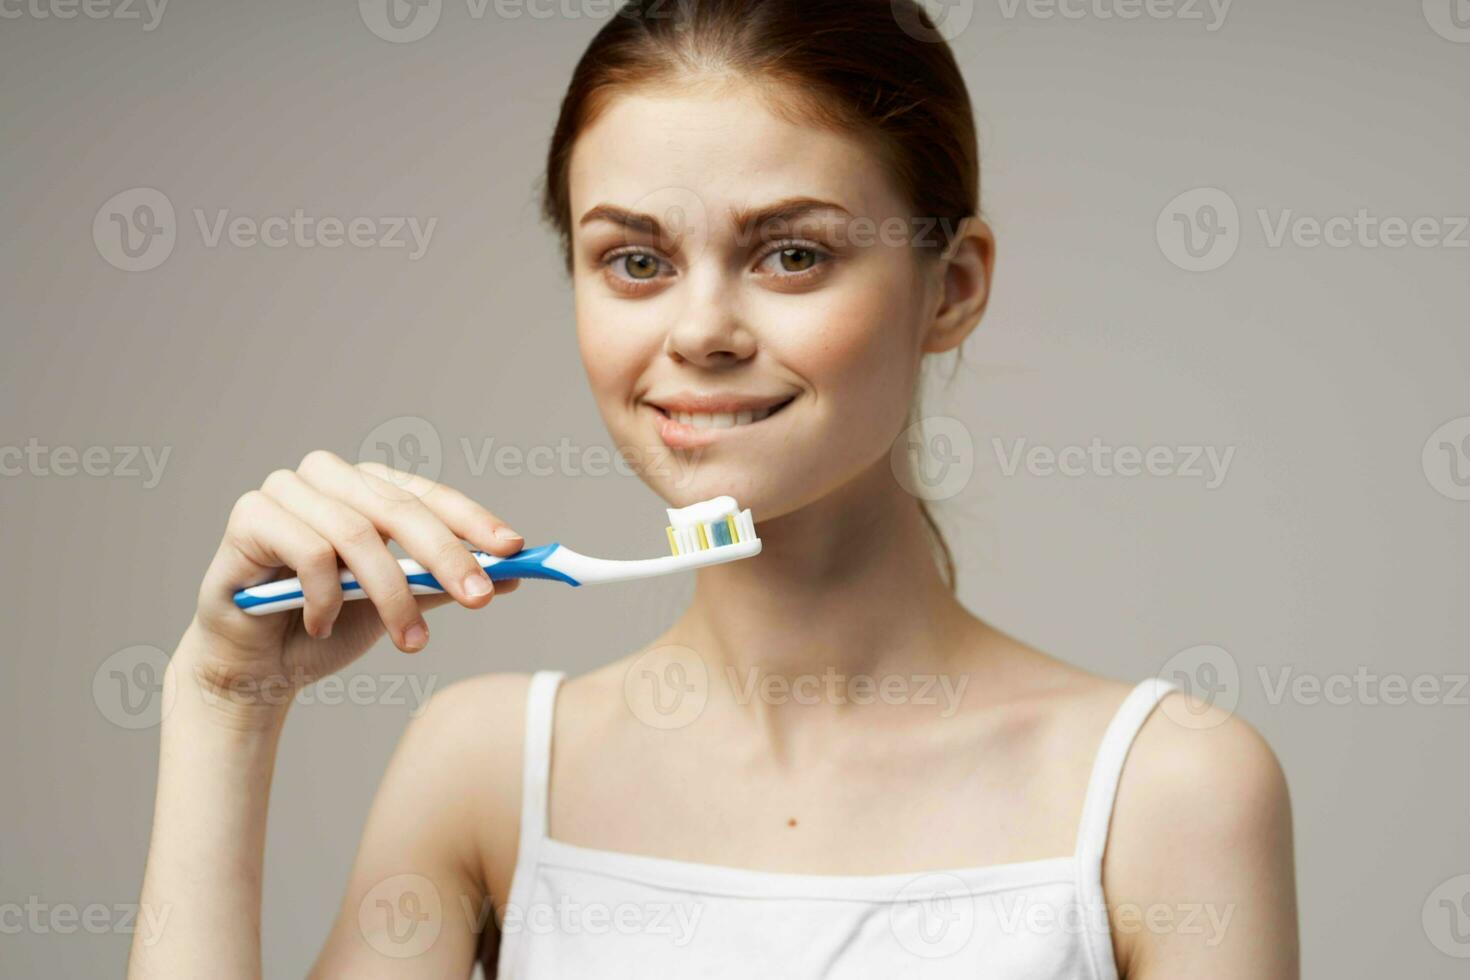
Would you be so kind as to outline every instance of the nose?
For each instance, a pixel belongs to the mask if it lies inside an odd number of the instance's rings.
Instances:
[[[689,301],[665,337],[664,352],[675,361],[700,367],[715,368],[734,365],[752,357],[756,351],[756,337],[745,324],[719,283],[706,283],[705,288],[691,289]]]

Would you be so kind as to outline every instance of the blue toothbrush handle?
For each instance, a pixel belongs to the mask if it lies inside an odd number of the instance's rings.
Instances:
[[[560,546],[554,542],[544,545],[522,550],[513,555],[502,558],[478,551],[471,552],[493,581],[532,578],[560,581],[576,587],[582,583],[547,563]],[[232,596],[236,606],[250,615],[264,615],[276,612],[302,608],[305,603],[299,577],[265,583],[238,591]],[[429,571],[413,559],[400,559],[399,563],[414,594],[442,593],[446,591]],[[340,578],[344,601],[365,598],[366,594],[350,570],[343,569]]]

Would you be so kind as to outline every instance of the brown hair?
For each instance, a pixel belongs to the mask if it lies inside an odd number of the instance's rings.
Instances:
[[[572,267],[569,165],[576,136],[602,112],[615,90],[704,76],[731,76],[769,84],[786,102],[771,100],[771,108],[792,118],[870,139],[896,186],[917,215],[936,222],[935,235],[915,244],[937,250],[945,248],[963,219],[979,213],[979,162],[975,126],[967,89],[952,53],[921,6],[913,0],[628,0],[596,35],[574,69],[550,143],[542,201],[543,216],[558,233],[568,270]],[[948,586],[955,588],[954,558],[924,500],[918,502]]]

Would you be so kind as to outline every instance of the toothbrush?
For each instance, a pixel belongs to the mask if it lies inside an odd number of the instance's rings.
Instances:
[[[659,576],[754,556],[762,550],[749,509],[741,510],[732,496],[721,496],[678,509],[667,509],[669,521],[666,533],[671,552],[668,556],[631,560],[611,560],[584,555],[555,542],[527,549],[502,559],[477,550],[471,553],[493,581],[516,578],[539,578],[564,582],[572,586],[623,581]],[[235,593],[233,599],[237,607],[252,616],[302,608],[306,604],[298,577],[260,584]],[[411,558],[398,561],[414,594],[437,594],[445,591],[431,573]],[[344,600],[362,599],[366,595],[350,570],[344,569],[340,578]]]

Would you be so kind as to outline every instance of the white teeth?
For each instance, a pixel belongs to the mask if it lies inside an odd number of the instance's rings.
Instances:
[[[721,429],[741,426],[758,422],[768,417],[772,412],[773,408],[764,408],[757,410],[744,410],[732,413],[697,413],[673,411],[667,413],[673,420],[697,429]]]

